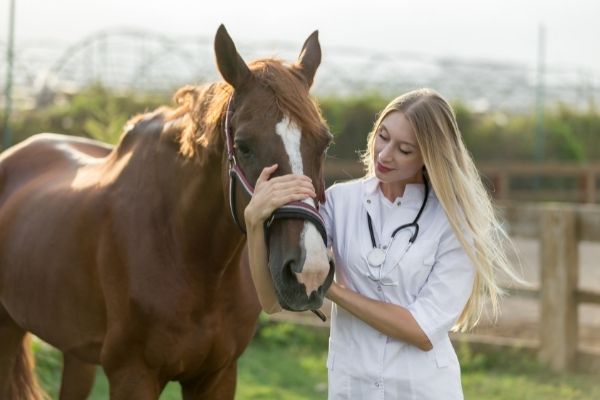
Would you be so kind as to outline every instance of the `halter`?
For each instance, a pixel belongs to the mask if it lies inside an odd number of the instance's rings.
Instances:
[[[229,196],[230,210],[233,218],[240,231],[246,234],[245,230],[240,223],[235,207],[236,199],[235,195],[236,191],[235,186],[238,179],[245,191],[251,198],[254,192],[254,186],[250,183],[245,174],[238,164],[235,155],[233,136],[231,125],[233,95],[229,98],[225,115],[224,130],[228,158],[229,170]],[[319,232],[326,246],[327,244],[327,238],[323,220],[319,213],[317,208],[302,202],[296,201],[287,204],[275,210],[271,216],[265,222],[265,237],[268,237],[269,230],[273,222],[280,219],[303,219],[312,222]],[[324,322],[326,321],[326,316],[319,310],[310,310]]]
[[[236,202],[236,191],[235,189],[236,181],[239,181],[246,193],[252,198],[254,191],[254,186],[250,182],[236,160],[232,128],[231,129],[232,105],[233,94],[228,101],[225,117],[224,128],[227,150],[229,169],[229,196],[230,210],[234,220],[239,229],[245,234],[246,232],[241,224],[237,214],[235,206]],[[326,246],[327,244],[327,238],[323,220],[318,211],[318,209],[304,202],[296,201],[287,204],[275,210],[271,216],[265,222],[265,236],[268,232],[274,221],[281,219],[303,219],[313,223],[319,232]]]

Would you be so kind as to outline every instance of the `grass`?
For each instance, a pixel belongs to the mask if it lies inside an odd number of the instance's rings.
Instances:
[[[288,323],[278,323],[261,320],[261,326],[256,337],[239,362],[237,394],[236,399],[241,400],[280,399],[285,400],[326,399],[327,373],[325,365],[328,334],[326,330],[299,326]],[[524,357],[518,350],[490,355],[472,353],[467,346],[461,346],[458,350],[463,373],[462,381],[466,399],[489,400],[585,400],[600,399],[600,381],[596,375],[576,374],[555,374],[531,360]],[[38,375],[43,386],[53,399],[57,399],[60,381],[60,354],[55,350],[39,342],[35,346]],[[108,399],[108,385],[105,377],[99,368],[91,400]],[[179,385],[171,382],[161,396],[161,400],[180,399]]]

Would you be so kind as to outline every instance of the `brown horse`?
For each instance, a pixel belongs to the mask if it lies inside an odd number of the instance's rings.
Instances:
[[[279,163],[277,174],[304,173],[312,178],[318,193],[323,193],[322,171],[324,152],[332,137],[308,93],[321,57],[316,31],[307,39],[296,64],[285,64],[272,58],[245,64],[226,31],[221,25],[215,39],[216,62],[225,82],[180,89],[175,97],[179,106],[173,109],[163,108],[132,119],[115,149],[91,140],[48,134],[37,135],[0,155],[0,399],[39,399],[32,373],[27,336],[31,332],[62,351],[65,356],[60,399],[86,399],[93,384],[95,365],[100,363],[109,379],[111,399],[157,399],[168,380],[181,382],[183,399],[232,399],[235,393],[236,361],[251,340],[260,309],[246,263],[241,262],[246,240],[231,216],[227,196],[229,185],[227,148],[223,127],[229,100],[231,133],[238,165],[253,183],[264,166]],[[282,306],[294,310],[316,309],[333,277],[323,241],[313,223],[294,218],[274,220],[269,234],[269,265]],[[240,216],[250,197],[237,184],[232,214]]]

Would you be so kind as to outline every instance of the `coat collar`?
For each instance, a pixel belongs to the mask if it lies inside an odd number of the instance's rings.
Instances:
[[[404,193],[401,199],[403,204],[408,205],[416,204],[418,206],[422,203],[425,191],[425,187],[423,183],[412,183],[406,185]],[[370,204],[375,200],[379,190],[379,182],[380,182],[376,176],[373,176],[362,179],[362,192],[363,202]],[[433,191],[430,186],[430,197]]]

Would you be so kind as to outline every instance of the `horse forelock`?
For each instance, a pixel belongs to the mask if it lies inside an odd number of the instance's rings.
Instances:
[[[276,104],[283,115],[287,115],[294,123],[303,128],[303,132],[320,136],[328,136],[328,132],[325,128],[325,122],[322,117],[317,103],[308,94],[309,87],[297,64],[287,64],[280,60],[275,58],[268,58],[256,60],[250,63],[249,67],[253,74],[257,79],[259,83],[271,89],[274,95]]]

